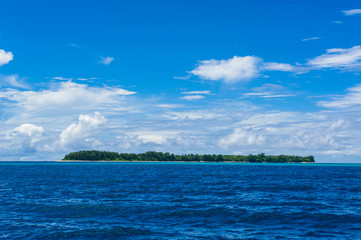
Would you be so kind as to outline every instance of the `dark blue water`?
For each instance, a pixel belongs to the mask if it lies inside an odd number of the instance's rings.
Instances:
[[[338,165],[332,166],[313,164],[306,165],[238,164],[165,164],[153,163],[0,163],[0,239],[239,239],[361,239],[361,165]]]

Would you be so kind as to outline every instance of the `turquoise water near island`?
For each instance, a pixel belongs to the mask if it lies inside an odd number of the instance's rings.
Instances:
[[[237,163],[128,163],[0,162],[0,239],[361,239],[361,164],[259,164]]]

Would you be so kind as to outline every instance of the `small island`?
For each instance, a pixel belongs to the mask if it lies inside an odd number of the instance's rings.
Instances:
[[[121,153],[105,151],[89,150],[83,150],[66,154],[62,161],[112,161],[147,162],[234,162],[257,163],[314,163],[315,161],[313,156],[309,156],[305,157],[289,155],[279,155],[275,156],[262,153],[255,155],[250,154],[248,155],[233,155],[211,154],[191,154],[177,155],[166,152],[167,153],[153,151],[149,151],[144,153],[134,154],[136,153]]]

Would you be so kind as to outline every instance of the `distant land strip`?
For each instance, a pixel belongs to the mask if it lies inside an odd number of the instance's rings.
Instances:
[[[211,154],[191,154],[177,155],[166,152],[167,153],[153,151],[149,151],[144,153],[134,154],[136,153],[121,153],[105,151],[89,150],[83,150],[66,154],[62,161],[107,161],[152,162],[238,162],[261,163],[314,163],[315,161],[313,156],[305,156],[307,157],[288,155],[266,155],[262,153],[255,155],[250,154],[248,155],[233,155]]]

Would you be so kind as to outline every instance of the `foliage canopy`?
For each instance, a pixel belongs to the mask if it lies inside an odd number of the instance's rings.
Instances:
[[[270,155],[266,155],[263,153],[255,155],[232,155],[210,154],[191,154],[177,155],[166,152],[167,153],[160,152],[150,151],[143,153],[138,154],[132,153],[121,153],[104,151],[90,150],[85,150],[83,151],[73,152],[66,155],[62,160],[71,160],[94,161],[151,161],[174,162],[235,162],[253,162],[258,163],[262,162],[271,163],[285,163],[290,162],[294,163],[301,162],[315,162],[313,156],[309,156],[305,157],[289,155],[280,155],[276,156]]]

